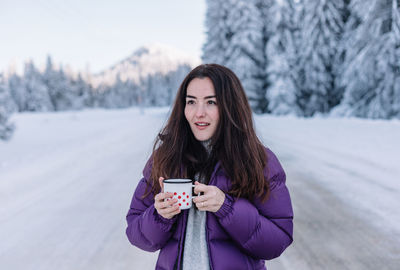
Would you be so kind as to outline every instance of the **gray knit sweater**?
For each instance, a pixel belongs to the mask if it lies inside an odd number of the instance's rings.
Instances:
[[[186,231],[184,247],[183,260],[183,270],[210,270],[209,262],[209,258],[206,237],[206,211],[201,211],[192,207],[189,210],[188,219],[186,227]],[[202,142],[210,154],[211,150],[209,146],[210,141]],[[205,179],[199,179],[199,174],[196,174],[194,178],[201,183],[205,183]]]

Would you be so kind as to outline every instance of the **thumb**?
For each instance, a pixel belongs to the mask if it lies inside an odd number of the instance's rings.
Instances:
[[[159,183],[161,190],[162,194],[164,192],[164,188],[163,183],[164,178],[163,177],[159,177]]]

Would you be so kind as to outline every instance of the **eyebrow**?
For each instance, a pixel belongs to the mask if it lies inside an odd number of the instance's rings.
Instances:
[[[207,96],[203,98],[206,99],[216,98],[215,94],[214,96]],[[197,97],[189,95],[186,95],[186,98],[190,98],[197,99]]]

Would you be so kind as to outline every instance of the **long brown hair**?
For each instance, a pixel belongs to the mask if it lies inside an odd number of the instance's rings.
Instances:
[[[231,70],[223,66],[215,64],[204,64],[193,69],[185,78],[180,86],[170,115],[166,125],[162,129],[156,139],[152,153],[151,189],[156,195],[160,190],[158,178],[161,176],[165,178],[193,178],[195,173],[201,173],[208,181],[217,162],[221,165],[232,184],[229,194],[237,198],[241,197],[250,199],[256,197],[266,200],[269,194],[269,183],[265,180],[263,171],[267,162],[266,151],[256,135],[253,125],[252,113],[246,95],[238,78]],[[218,126],[210,141],[211,152],[209,155],[201,143],[196,140],[184,115],[186,100],[187,87],[194,78],[206,78],[210,78],[214,86],[219,114],[219,121]]]

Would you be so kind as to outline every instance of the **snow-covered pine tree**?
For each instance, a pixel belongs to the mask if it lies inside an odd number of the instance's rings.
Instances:
[[[53,62],[50,55],[47,56],[46,68],[44,72],[43,77],[45,83],[48,88],[49,94],[50,99],[54,109],[57,110],[57,93],[59,86],[59,77],[55,68],[53,64]]]
[[[174,101],[174,97],[175,97],[179,87],[181,83],[185,77],[190,71],[193,68],[187,64],[183,64],[178,67],[175,71],[169,72],[166,76],[166,85],[165,87],[168,94],[167,95],[167,104],[172,104]]]
[[[9,91],[8,87],[4,81],[3,76],[4,75],[0,74],[0,139],[3,140],[8,140],[11,136],[13,132],[15,127],[14,124],[13,124],[9,122],[9,118],[11,114],[15,107],[15,105],[9,93]]]
[[[393,0],[392,7],[392,33],[394,46],[393,51],[392,68],[394,75],[393,92],[392,113],[393,117],[400,118],[400,0]]]
[[[129,98],[129,106],[133,106],[137,105],[139,87],[135,81],[131,79],[127,79],[129,80],[125,81],[125,85],[124,86],[128,94],[127,98]],[[170,104],[169,102],[168,104]]]
[[[134,99],[134,90],[132,82],[128,80],[122,82],[120,74],[118,74],[115,82],[108,90],[105,94],[103,106],[107,108],[126,108],[132,106]]]
[[[164,75],[158,72],[157,73],[150,75],[147,76],[146,85],[145,95],[146,105],[149,106],[165,106],[168,99],[168,94],[165,88],[165,79]]]
[[[248,1],[240,0],[231,0],[227,1],[209,1],[206,23],[208,29],[207,34],[207,41],[204,47],[203,61],[219,63],[232,69],[240,79],[247,94],[251,105],[254,111],[260,113],[266,112],[268,105],[266,97],[266,91],[268,87],[268,80],[266,70],[267,66],[266,47],[270,34],[271,36],[268,10],[273,2],[269,0],[252,0]]]
[[[370,42],[371,35],[369,27],[363,27],[369,12],[373,6],[373,0],[352,0],[348,6],[349,17],[344,27],[344,33],[338,49],[339,55],[343,57],[342,65],[342,69],[338,72],[336,80],[336,85],[345,91],[344,96],[340,104],[334,108],[331,112],[332,115],[351,115],[350,110],[351,105],[345,100],[348,100],[346,92],[350,84],[358,85],[362,87],[360,83],[352,79],[349,82],[348,78],[351,70],[357,72],[358,68],[355,64],[355,59],[359,59],[358,55],[363,48]]]
[[[87,93],[87,97],[84,102],[84,107],[94,107],[94,91],[92,75],[90,71],[90,67],[91,66],[87,65],[84,71],[80,73],[79,79],[80,77],[86,86]]]
[[[345,85],[342,84],[342,78],[347,65],[346,61],[349,50],[353,49],[348,46],[352,43],[351,40],[355,39],[352,35],[352,29],[356,28],[360,24],[360,20],[354,21],[355,17],[350,17],[350,2],[353,0],[344,0],[343,19],[344,24],[343,29],[343,33],[337,49],[337,54],[335,58],[334,66],[335,68],[334,72],[336,76],[335,79],[335,87],[337,92],[341,94],[341,99],[339,103],[342,101],[345,89]],[[335,109],[337,107],[333,107],[331,111]]]
[[[86,79],[84,78],[82,78],[84,82],[86,85],[87,93],[87,97],[84,102],[84,106],[85,108],[89,108],[94,107],[94,88],[90,82],[91,81],[86,81]]]
[[[46,69],[43,75],[44,81],[49,90],[50,99],[55,110],[59,111],[75,109],[79,109],[83,108],[84,100],[87,95],[85,88],[82,84],[82,78],[80,81],[80,85],[78,86],[78,82],[73,79],[71,74],[67,75],[62,67],[56,69],[53,64],[50,56],[48,56],[47,61]]]
[[[109,104],[107,101],[109,97],[109,92],[111,92],[112,86],[111,86],[104,84],[99,84],[94,90],[92,96],[93,103],[93,107],[97,108],[98,107],[109,108]]]
[[[331,113],[334,115],[340,115],[355,116],[373,118],[391,118],[396,117],[400,118],[400,92],[399,88],[400,74],[399,69],[400,63],[398,49],[400,47],[398,27],[398,0],[371,0],[363,2],[358,0],[353,2],[351,6],[354,18],[353,21],[360,21],[359,26],[353,30],[352,50],[347,55],[348,66],[344,72],[342,80],[342,84],[346,86],[345,94],[342,103]],[[365,13],[360,13],[359,10],[365,10]]]
[[[393,118],[400,118],[400,48],[399,23],[399,18],[398,18],[400,9],[399,0],[390,0],[388,7],[390,10],[388,17],[382,23],[382,40],[383,46],[381,51],[377,55],[377,66],[378,70],[382,70],[380,74],[382,76],[380,80],[378,78],[377,88],[376,90],[378,97],[371,102],[371,109],[368,117],[377,118],[384,118],[388,119]],[[380,4],[381,8],[386,10],[386,5]]]
[[[75,98],[76,98],[73,92],[72,91],[71,83],[71,79],[67,76],[62,67],[57,71],[55,71],[55,75],[57,79],[57,83],[53,86],[55,87],[51,89],[50,94],[51,97],[54,102],[55,106],[54,106],[56,111],[62,111],[67,110],[72,108],[73,100]]]
[[[75,110],[79,110],[85,108],[89,103],[90,105],[90,92],[89,94],[90,89],[89,85],[84,81],[81,74],[79,73],[77,78],[75,79],[71,79],[70,85],[71,85],[70,91],[71,95],[71,101],[72,99],[71,105],[69,109]]]
[[[25,84],[26,94],[26,103],[24,107],[26,111],[53,111],[54,109],[52,102],[50,100],[48,88],[44,81],[42,74],[37,70],[32,61],[26,63],[24,69],[24,78],[23,80]]]
[[[277,1],[277,4],[272,7],[270,13],[274,14],[272,26],[273,28],[273,34],[268,43],[267,49],[267,53],[269,64],[267,69],[270,81],[270,85],[267,92],[267,98],[269,102],[269,112],[280,115],[285,114],[297,114],[296,107],[296,87],[293,79],[295,75],[294,71],[297,57],[296,44],[296,34],[298,34],[297,22],[295,20],[296,16],[295,9],[293,0]]]
[[[98,96],[97,96],[99,99],[99,103],[100,107],[106,108],[109,109],[114,109],[119,107],[117,105],[119,101],[117,96],[116,95],[116,89],[118,82],[119,84],[118,79],[117,79],[116,83],[112,85],[108,86],[102,85],[99,88]]]
[[[25,84],[23,78],[24,77],[21,77],[15,73],[12,73],[8,78],[8,86],[10,90],[10,94],[13,100],[16,105],[19,112],[25,111],[27,110],[26,106],[27,102],[27,96]]]
[[[325,113],[329,112],[331,108],[338,104],[342,95],[335,91],[340,88],[335,87],[335,67],[333,66],[337,52],[338,45],[343,31],[343,13],[344,4],[343,0],[329,1],[331,0],[303,0],[303,13],[299,49],[299,67],[296,74],[297,96],[297,104],[304,116],[311,116],[318,112]]]
[[[229,18],[232,7],[231,0],[206,0],[207,8],[205,21],[206,31],[206,41],[203,46],[203,52],[202,59],[204,63],[215,63],[223,65],[226,63],[229,58],[229,54],[226,53],[231,44],[232,37],[234,34],[232,27],[229,23]]]
[[[268,102],[266,96],[266,92],[269,85],[267,73],[267,66],[268,62],[266,54],[266,46],[271,34],[270,12],[268,13],[272,5],[272,1],[266,0],[253,0],[249,1],[240,0],[232,2],[233,6],[230,12],[228,23],[232,26],[234,33],[232,37],[231,45],[228,49],[229,58],[225,65],[232,69],[238,76],[247,94],[251,106],[256,113],[263,113],[267,112],[268,106]]]
[[[140,109],[141,113],[143,113],[144,109],[147,105],[146,96],[145,94],[146,90],[146,79],[142,77],[139,78],[138,86],[138,90],[137,101],[136,103]]]

